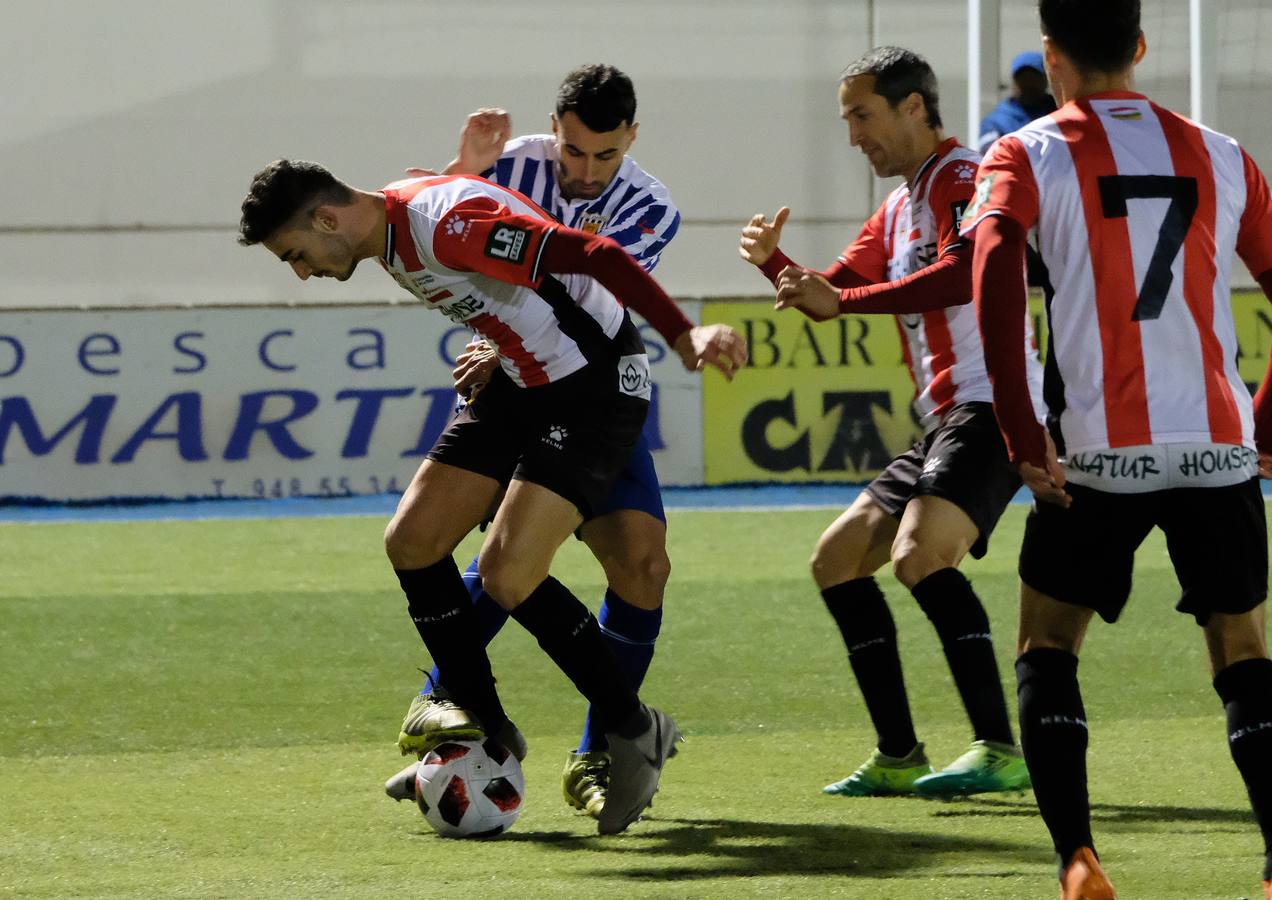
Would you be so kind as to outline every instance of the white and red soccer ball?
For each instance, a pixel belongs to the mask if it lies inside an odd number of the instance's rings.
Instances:
[[[519,816],[524,805],[524,776],[519,762],[504,746],[492,740],[482,741],[454,741],[441,744],[426,754],[417,766],[415,795],[417,804],[427,821],[439,834],[449,837],[483,837],[496,835],[509,829]]]

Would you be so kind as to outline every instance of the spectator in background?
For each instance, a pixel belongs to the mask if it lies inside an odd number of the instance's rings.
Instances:
[[[1048,91],[1048,81],[1044,70],[1042,53],[1036,51],[1024,51],[1015,56],[1011,65],[1011,93],[1001,101],[981,122],[977,144],[977,151],[983,155],[992,143],[1001,136],[1013,132],[1034,120],[1053,112],[1057,107],[1056,101]]]

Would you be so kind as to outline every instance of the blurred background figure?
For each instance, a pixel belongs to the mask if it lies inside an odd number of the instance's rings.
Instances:
[[[981,121],[977,143],[978,152],[984,154],[992,143],[1001,136],[1013,132],[1034,120],[1048,114],[1057,108],[1056,101],[1048,91],[1048,84],[1041,51],[1026,51],[1018,54],[1013,58],[1011,66],[1011,92]]]

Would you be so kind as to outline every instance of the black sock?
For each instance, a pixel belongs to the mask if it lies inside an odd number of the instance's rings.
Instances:
[[[895,625],[883,594],[873,577],[864,577],[826,588],[820,593],[840,630],[848,650],[850,663],[877,733],[877,748],[884,754],[895,757],[906,757],[918,743],[912,721],[897,648]]]
[[[1231,754],[1246,785],[1250,800],[1265,843],[1265,857],[1264,880],[1272,879],[1272,660],[1264,658],[1245,660],[1229,665],[1215,676],[1214,686],[1226,708],[1228,737]]]
[[[1062,867],[1066,865],[1080,847],[1094,847],[1090,827],[1090,812],[1087,788],[1086,757],[1088,730],[1077,675],[1078,658],[1065,650],[1038,647],[1021,655],[1016,662],[1020,716],[1021,743],[1031,777],[1039,811],[1050,832]]]
[[[427,568],[410,570],[395,570],[408,602],[408,610],[451,695],[458,704],[472,712],[490,735],[498,732],[508,720],[497,694],[483,636],[480,632],[470,597],[453,559],[448,556]]]
[[[943,645],[945,655],[977,740],[986,740],[1011,745],[1014,741],[986,613],[968,580],[956,568],[946,568],[933,573],[916,584],[911,591],[917,602],[934,626]]]
[[[648,722],[637,695],[602,636],[596,618],[563,584],[549,576],[510,614],[535,637],[540,646],[589,701],[608,731],[632,738],[644,730]]]

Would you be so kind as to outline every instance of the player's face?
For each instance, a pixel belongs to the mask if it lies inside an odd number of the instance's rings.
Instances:
[[[622,124],[616,129],[606,132],[591,131],[574,112],[566,112],[559,118],[554,115],[552,121],[558,149],[557,178],[562,196],[567,200],[594,199],[600,196],[618,171],[625,153],[635,139],[638,123]]]
[[[884,97],[874,92],[875,79],[874,75],[857,75],[842,81],[839,88],[840,115],[848,124],[851,145],[858,147],[866,156],[879,178],[907,174],[912,168],[915,143],[905,110],[913,95],[893,108]]]
[[[289,266],[302,281],[314,277],[332,277],[344,282],[351,276],[358,262],[350,243],[340,232],[329,232],[316,227],[301,226],[281,228],[262,244]]]

